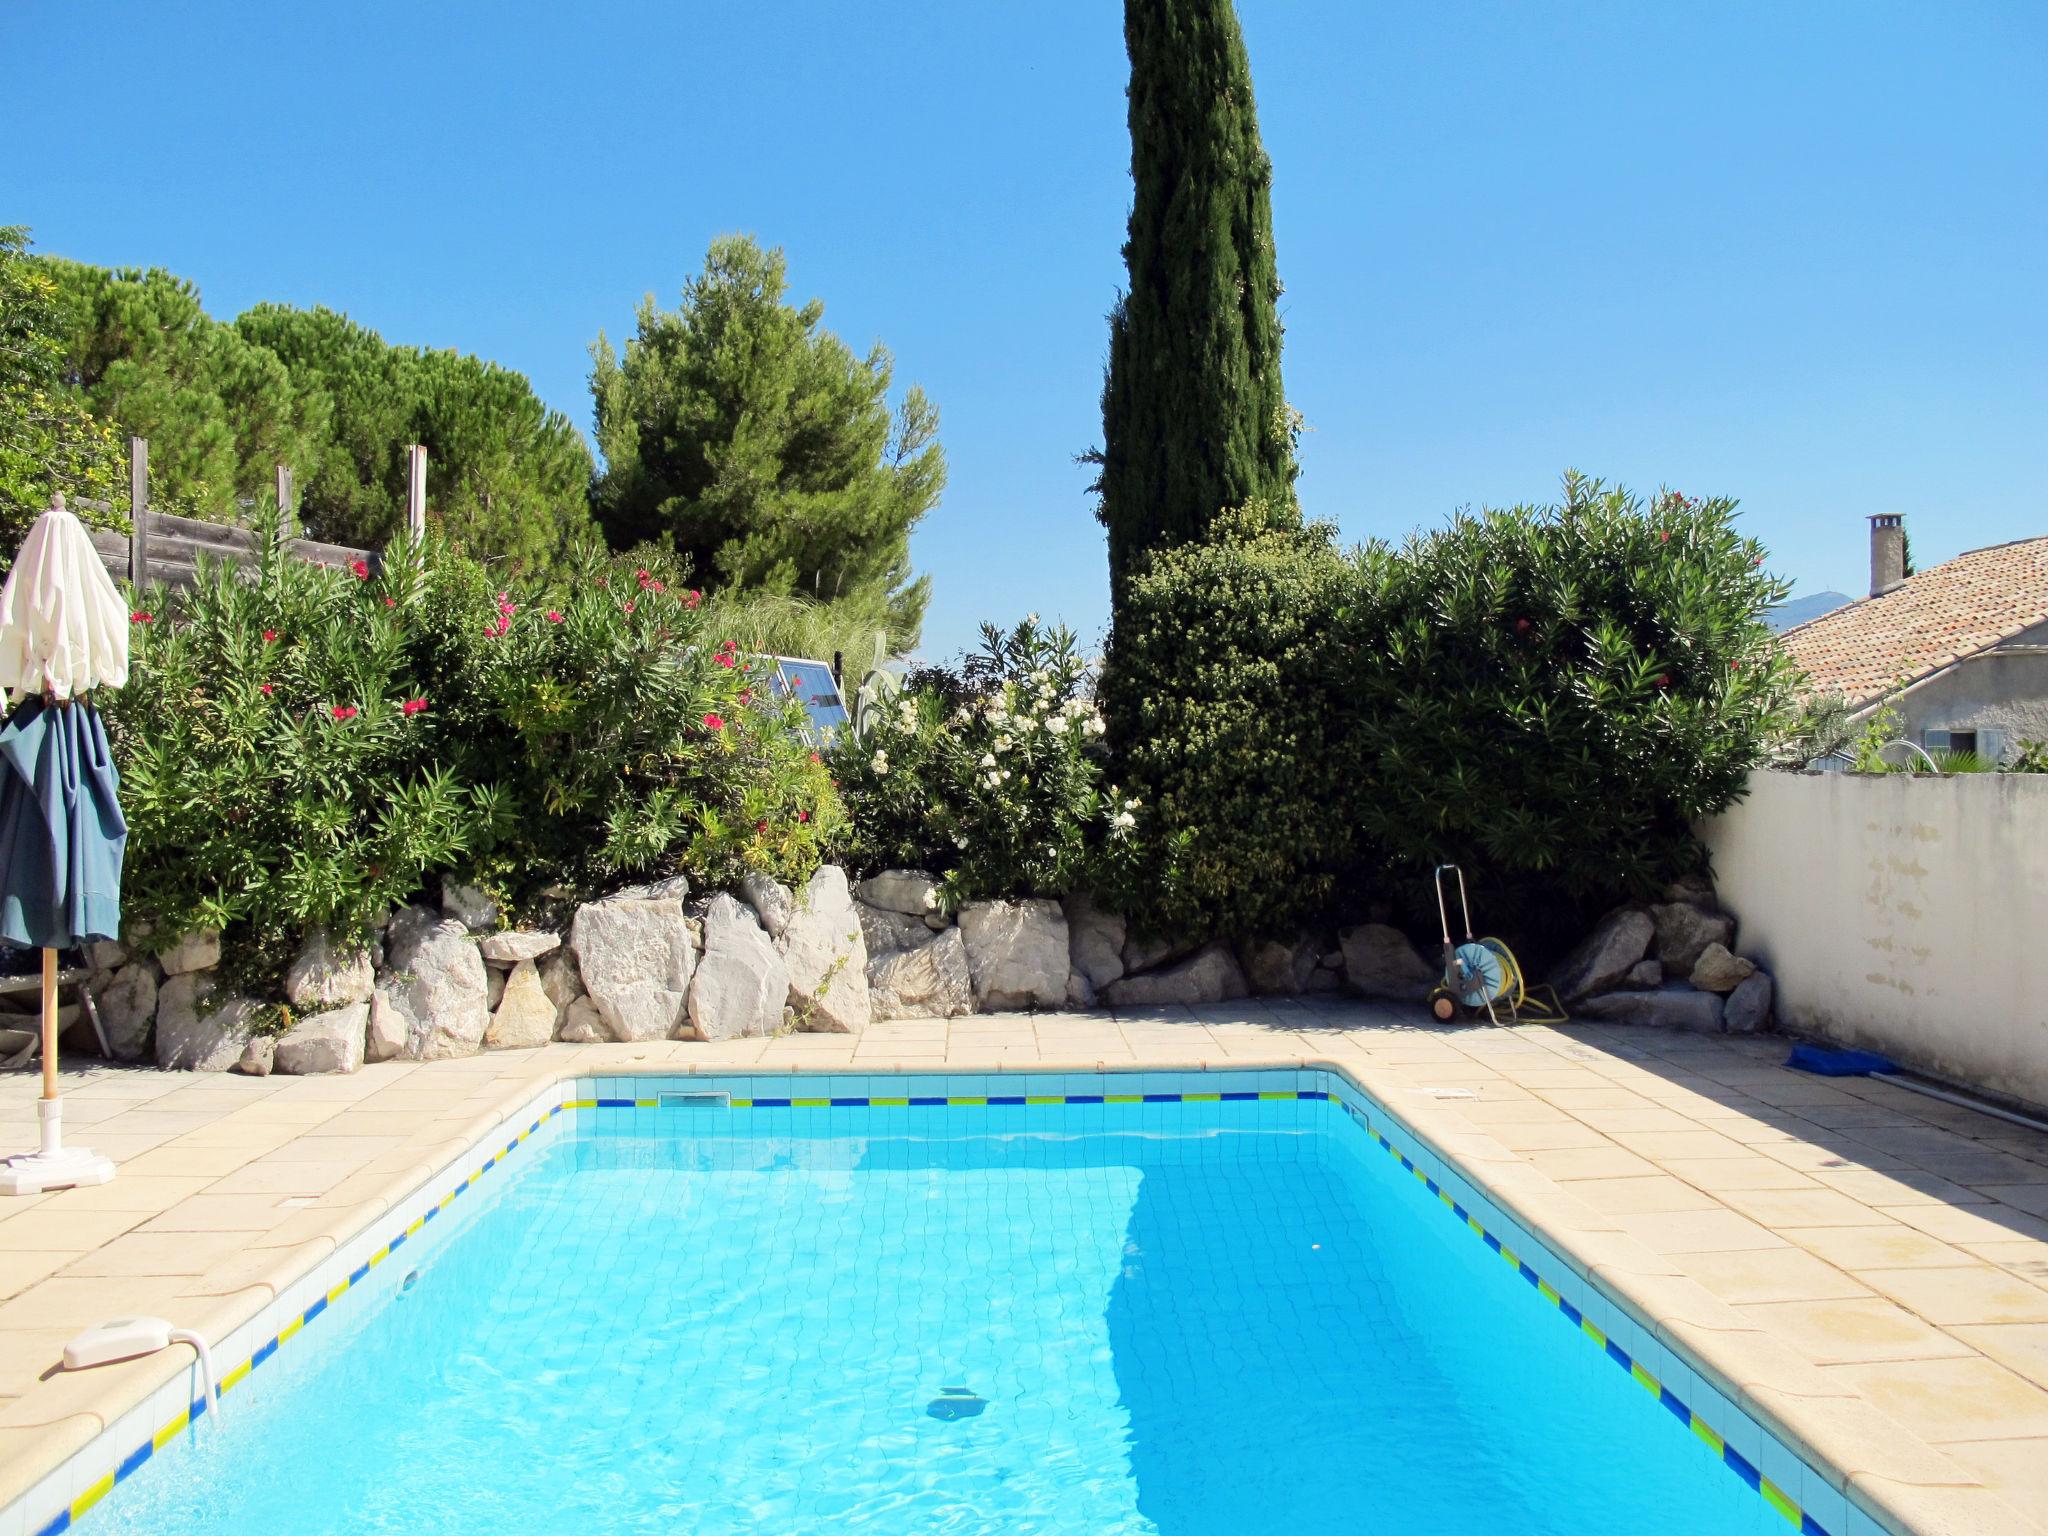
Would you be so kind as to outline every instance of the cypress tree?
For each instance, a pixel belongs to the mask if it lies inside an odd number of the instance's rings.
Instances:
[[[1104,391],[1099,516],[1107,527],[1113,603],[1118,606],[1146,550],[1199,539],[1222,510],[1261,501],[1271,515],[1298,522],[1294,498],[1294,420],[1282,386],[1279,294],[1270,203],[1271,164],[1260,143],[1247,53],[1231,0],[1126,0],[1126,42],[1132,69],[1128,93],[1134,194],[1125,249],[1129,288],[1112,310],[1110,354]]]

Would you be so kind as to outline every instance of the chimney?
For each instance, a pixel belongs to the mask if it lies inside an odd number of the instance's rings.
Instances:
[[[1906,579],[1905,564],[1905,533],[1902,514],[1881,514],[1870,516],[1870,596],[1879,596],[1903,584]]]

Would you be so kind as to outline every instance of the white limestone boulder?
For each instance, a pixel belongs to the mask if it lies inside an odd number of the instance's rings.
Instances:
[[[1730,951],[1725,945],[1717,941],[1708,944],[1693,967],[1689,977],[1691,985],[1700,990],[1724,994],[1730,993],[1757,971],[1754,963]]]
[[[1654,926],[1654,954],[1670,976],[1688,976],[1710,944],[1717,943],[1732,948],[1736,927],[1735,919],[1729,914],[1701,907],[1690,901],[1675,901],[1652,906],[1649,910]]]
[[[1191,1006],[1245,998],[1250,990],[1244,971],[1228,946],[1214,942],[1186,958],[1156,970],[1122,978],[1104,989],[1103,998],[1113,1007]]]
[[[501,919],[497,902],[476,886],[452,882],[444,885],[441,906],[445,916],[458,922],[473,933],[483,933],[495,928]]]
[[[750,909],[731,896],[722,893],[712,899],[704,914],[704,952],[688,991],[688,1023],[698,1039],[709,1041],[770,1035],[779,1031],[790,990],[789,969]]]
[[[692,978],[698,964],[696,943],[688,925],[680,897],[616,897],[578,907],[569,940],[582,984],[602,1019],[608,1038],[623,1042],[679,1038],[686,1026],[685,1010]]]
[[[361,1002],[301,1017],[276,1043],[273,1064],[276,1073],[291,1075],[308,1075],[356,1072],[364,1065],[369,1003]]]
[[[387,944],[387,971],[378,979],[390,1005],[405,1017],[407,1032],[406,1056],[422,1061],[472,1056],[479,1048],[489,1023],[488,976],[475,940],[461,921],[443,917],[423,929],[415,925],[405,928],[399,942]]]
[[[141,1061],[146,1056],[157,1010],[159,987],[155,968],[146,958],[127,962],[111,973],[96,978],[91,991],[113,1058],[125,1062]]]
[[[796,897],[789,887],[758,871],[748,871],[739,881],[740,897],[753,909],[761,925],[772,939],[781,940],[797,910]],[[840,885],[845,886],[844,872],[840,871]]]
[[[801,1029],[814,1032],[859,1033],[871,1022],[871,1008],[867,981],[868,951],[844,870],[825,864],[809,881],[800,900],[793,900],[785,916],[778,943],[789,977],[788,1001]]]
[[[159,964],[165,976],[175,976],[215,968],[221,959],[221,940],[219,932],[200,930],[185,935],[158,956]]]
[[[255,1000],[230,992],[207,972],[185,972],[170,977],[159,990],[155,1028],[157,1062],[160,1069],[223,1072],[234,1066],[251,1034],[260,1009]]]
[[[1650,948],[1656,932],[1652,915],[1638,907],[1619,907],[1602,916],[1593,930],[1552,973],[1551,981],[1560,999],[1568,1003],[1583,997],[1639,984],[1629,979]]]
[[[365,1047],[365,1061],[373,1063],[397,1059],[406,1054],[410,1041],[410,1024],[406,1016],[395,1004],[386,988],[380,986],[372,993],[367,1012]]]
[[[1096,993],[1124,975],[1123,951],[1127,936],[1127,925],[1124,916],[1105,910],[1091,894],[1077,893],[1066,898],[1062,905],[1068,926],[1071,970],[1086,981],[1090,994]]]
[[[561,949],[561,935],[543,930],[508,930],[487,935],[479,941],[480,952],[487,962],[510,965],[523,961],[537,960]]]
[[[297,1008],[320,1009],[367,1001],[375,987],[374,967],[368,950],[337,951],[325,930],[315,929],[306,936],[300,949],[287,970],[284,985],[286,999]]]
[[[484,1038],[485,1047],[491,1049],[529,1048],[545,1044],[553,1038],[556,1022],[556,1008],[543,987],[534,960],[522,959],[513,966]]]
[[[871,956],[866,970],[873,1020],[962,1016],[975,1011],[968,954],[958,927],[928,934],[924,943]]]
[[[1421,1001],[1440,977],[1438,968],[1422,958],[1405,934],[1388,924],[1366,923],[1342,930],[1339,935],[1349,985],[1367,997],[1404,1001]]]
[[[1577,1018],[1716,1034],[1723,1030],[1724,1004],[1721,996],[1675,984],[1652,991],[1628,991],[1608,993],[1582,999],[1572,1007]]]
[[[859,883],[855,893],[863,903],[886,911],[922,918],[942,910],[937,879],[927,872],[910,870],[883,871]]]
[[[556,1029],[555,1039],[568,1043],[599,1043],[608,1039],[602,1016],[594,1000],[586,995],[579,995],[568,1004]]]
[[[970,902],[959,913],[959,931],[966,948],[976,1009],[983,1012],[1031,1008],[1058,1009],[1065,1004],[1070,966],[1070,945],[1066,919],[1058,901],[1039,898],[1014,901]]]
[[[1767,973],[1758,968],[1736,985],[1726,998],[1723,1015],[1723,1027],[1730,1034],[1750,1034],[1766,1028],[1770,1025],[1774,987],[1773,978]]]

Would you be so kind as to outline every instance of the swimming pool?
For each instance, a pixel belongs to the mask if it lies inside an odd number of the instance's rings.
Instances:
[[[1836,1492],[1337,1076],[1285,1073],[982,1079],[594,1079],[568,1084],[470,1175],[359,1252],[237,1371],[221,1415],[161,1439],[92,1504],[51,1520],[126,1536],[328,1533],[850,1531],[1224,1536],[1349,1528],[1446,1533],[1855,1532]]]

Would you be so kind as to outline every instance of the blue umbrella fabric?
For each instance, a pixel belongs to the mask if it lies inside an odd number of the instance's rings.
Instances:
[[[119,937],[119,892],[127,829],[118,800],[119,778],[99,713],[85,701],[51,702],[32,697],[21,704],[0,730],[0,941],[24,947],[66,948],[89,940]]]

